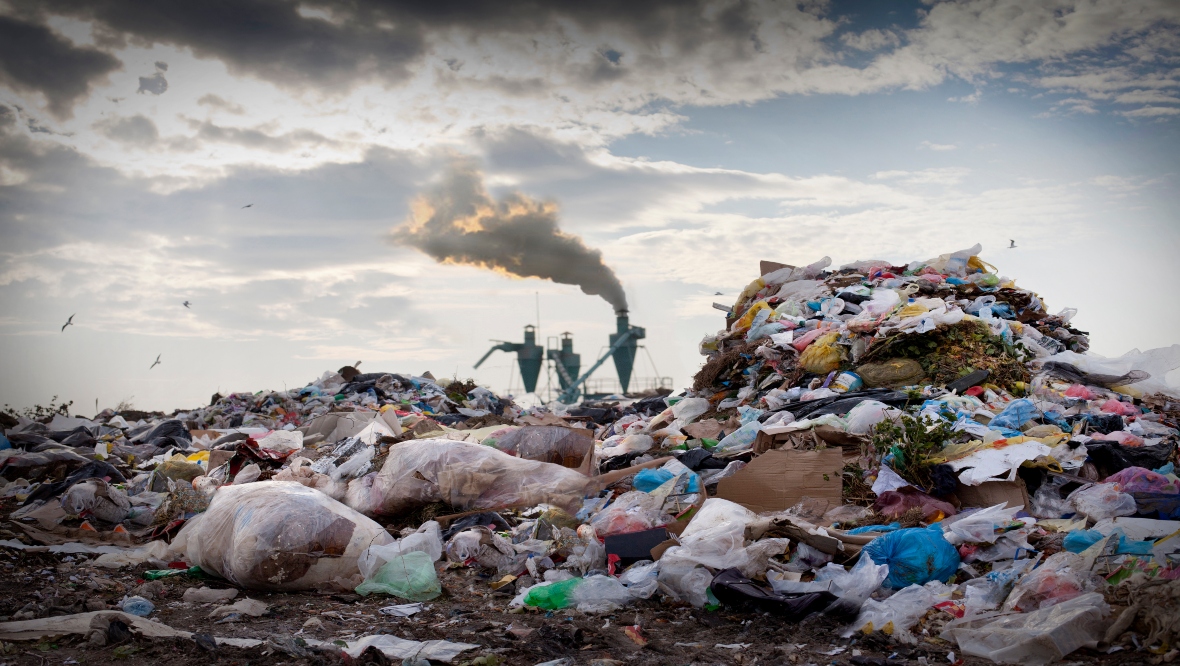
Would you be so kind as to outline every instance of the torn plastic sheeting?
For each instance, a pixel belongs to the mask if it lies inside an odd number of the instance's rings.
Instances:
[[[479,648],[479,645],[441,640],[427,641],[423,642],[404,639],[388,634],[364,636],[354,641],[345,641],[346,645],[342,651],[354,659],[359,658],[367,648],[374,647],[390,659],[407,659],[412,657],[449,663],[464,652]],[[337,645],[337,643],[304,638],[307,644],[316,647]]]
[[[369,545],[389,543],[393,539],[380,525],[320,492],[292,482],[263,481],[240,486],[230,486],[219,489],[206,511],[190,520],[174,538],[171,551],[190,563],[248,589],[287,590],[309,589],[333,579],[347,579],[359,575],[358,558]]]
[[[835,595],[827,591],[810,592],[798,594],[786,594],[768,590],[742,575],[738,569],[730,568],[718,572],[710,584],[710,588],[716,598],[725,605],[739,607],[752,607],[790,621],[797,621],[829,605],[836,599]]]
[[[598,486],[598,481],[573,470],[554,464],[521,459],[482,445],[438,439],[408,441],[391,448],[382,469],[349,483],[347,505],[368,515],[391,515],[405,512],[426,504],[441,501],[461,510],[530,506],[543,503],[553,504],[573,514],[589,490]]]
[[[991,659],[995,663],[1013,664],[1046,664],[1060,659],[1082,647],[1096,647],[1105,629],[1104,619],[1110,612],[1100,593],[1087,593],[1051,607],[1031,612],[955,620],[947,624],[941,635],[944,639],[955,641],[965,655]]]
[[[136,548],[126,548],[108,545],[95,546],[81,543],[69,543],[45,546],[30,546],[15,540],[4,540],[0,542],[0,547],[4,547],[34,552],[48,552],[56,554],[99,554],[100,556],[93,561],[93,565],[108,568],[116,568],[136,565],[151,561],[161,561],[167,558],[169,551],[168,545],[162,541],[153,541]]]
[[[1160,393],[1174,397],[1180,397],[1180,382],[1168,378],[1168,374],[1180,367],[1180,343],[1167,347],[1153,349],[1143,352],[1135,349],[1117,358],[1105,358],[1092,354],[1081,354],[1071,351],[1064,351],[1052,356],[1053,362],[1066,363],[1074,366],[1083,372],[1113,376],[1120,376],[1136,370],[1147,373],[1150,377],[1124,386],[1146,395]]]
[[[963,484],[974,486],[991,480],[1000,475],[1006,475],[1003,480],[1014,481],[1021,463],[1050,453],[1050,447],[1036,440],[1030,440],[998,448],[989,448],[977,451],[959,459],[946,463],[959,474],[959,479]]]
[[[105,616],[122,621],[136,633],[149,638],[169,638],[173,637],[192,638],[192,632],[175,629],[165,624],[119,611],[92,611],[91,612],[21,621],[0,623],[0,640],[37,640],[48,637],[68,634],[85,635],[91,631],[91,621],[98,616]],[[249,648],[262,645],[263,641],[252,639],[215,637],[215,641],[220,645],[229,645],[234,647]]]

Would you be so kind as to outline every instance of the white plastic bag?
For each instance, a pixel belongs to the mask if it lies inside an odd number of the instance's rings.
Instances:
[[[987,617],[980,619],[965,618],[949,622],[941,636],[945,639],[955,641],[965,655],[986,658],[998,663],[1039,665],[1058,660],[1082,647],[1095,647],[1104,634],[1105,626],[1104,619],[1110,611],[1101,594],[1089,593],[1050,607],[1032,612]]]
[[[290,590],[310,589],[333,579],[346,579],[359,574],[358,559],[363,551],[373,545],[388,544],[393,538],[377,523],[320,492],[292,482],[261,481],[244,485],[230,485],[218,490],[206,511],[189,520],[173,540],[171,550],[177,557],[247,589]]]
[[[429,555],[432,561],[437,561],[442,557],[443,548],[439,523],[432,520],[421,525],[415,533],[390,543],[370,546],[361,555],[358,561],[358,566],[362,576],[368,579],[372,578],[377,570],[393,559],[408,552],[420,551]]]
[[[1023,507],[1015,507],[1007,508],[1007,502],[977,511],[960,518],[956,516],[943,521],[944,528],[944,538],[951,544],[956,546],[966,543],[995,543],[998,536],[994,528],[1009,523],[1014,519],[1015,515]]]
[[[1077,512],[1093,520],[1097,521],[1118,516],[1127,516],[1134,515],[1137,511],[1137,505],[1135,499],[1129,495],[1118,491],[1116,484],[1096,484],[1089,486],[1084,486],[1071,493],[1068,499]]]
[[[865,601],[856,620],[842,632],[841,636],[847,638],[859,631],[866,633],[881,631],[891,635],[893,639],[906,644],[917,644],[917,639],[909,630],[926,612],[934,604],[950,599],[955,587],[946,585],[940,581],[929,581],[924,586],[912,585],[897,592],[883,601],[878,601],[870,598]]]

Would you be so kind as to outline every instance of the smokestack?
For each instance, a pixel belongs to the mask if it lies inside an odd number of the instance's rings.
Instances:
[[[611,269],[604,264],[600,250],[588,248],[580,237],[563,232],[559,226],[556,206],[550,202],[536,201],[519,192],[510,193],[498,202],[492,199],[484,187],[482,175],[471,160],[458,160],[452,164],[442,182],[412,201],[409,219],[394,230],[393,239],[397,243],[414,247],[441,262],[476,266],[519,277],[533,277],[579,286],[585,294],[601,296],[618,312],[627,311],[627,302],[621,283]]]

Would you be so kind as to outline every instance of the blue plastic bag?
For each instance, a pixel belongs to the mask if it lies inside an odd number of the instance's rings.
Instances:
[[[663,469],[645,469],[637,473],[633,481],[632,485],[635,490],[650,493],[664,483],[673,478],[673,472]],[[695,474],[690,474],[688,479],[687,492],[694,493],[700,491],[699,477]]]
[[[1022,398],[1011,402],[988,424],[989,428],[996,429],[1006,429],[1019,430],[1021,425],[1035,417],[1038,411],[1030,400]]]
[[[1096,530],[1073,530],[1067,534],[1063,542],[1063,547],[1070,552],[1079,553],[1107,537]],[[1132,555],[1151,556],[1154,542],[1149,540],[1145,541],[1128,541],[1125,535],[1120,531],[1116,531],[1119,536],[1119,542],[1117,554],[1124,555]]]
[[[882,524],[865,526],[852,529],[845,532],[850,535],[857,535],[870,532],[879,532],[884,533],[896,531],[901,528],[899,521],[886,525]]]
[[[943,538],[942,526],[937,523],[926,528],[906,528],[889,533],[875,539],[864,547],[862,555],[868,555],[877,565],[884,564],[889,565],[889,574],[883,586],[894,589],[902,589],[914,584],[921,585],[933,580],[945,581],[951,578],[958,569],[960,561],[958,550]]]
[[[11,444],[4,434],[0,433],[0,450],[4,450],[12,448]]]

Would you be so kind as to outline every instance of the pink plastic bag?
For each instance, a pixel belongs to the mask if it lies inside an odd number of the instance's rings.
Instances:
[[[1115,431],[1108,434],[1099,433],[1092,435],[1093,440],[1106,441],[1113,441],[1125,446],[1139,447],[1144,445],[1143,439],[1127,431]]]
[[[1165,476],[1141,467],[1130,467],[1106,478],[1104,483],[1114,483],[1120,492],[1129,493],[1164,493],[1173,494],[1180,493],[1180,487],[1174,482]]]
[[[1143,413],[1131,404],[1112,399],[1108,399],[1101,407],[1101,410],[1106,413],[1118,414],[1124,416],[1137,416]]]
[[[1091,391],[1088,387],[1080,384],[1073,384],[1066,390],[1064,394],[1066,397],[1078,399],[1091,400],[1096,399],[1098,396]]]

